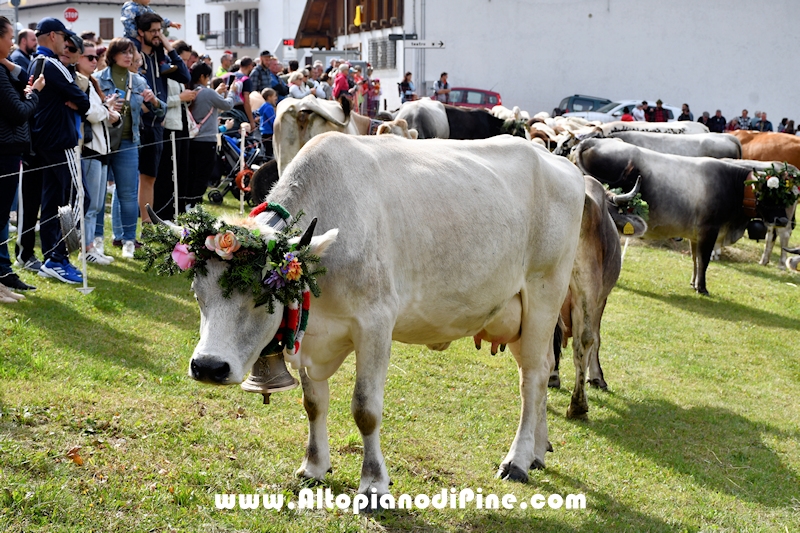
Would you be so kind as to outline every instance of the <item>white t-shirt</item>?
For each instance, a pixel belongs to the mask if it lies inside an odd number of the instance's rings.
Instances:
[[[643,110],[638,108],[639,107],[635,107],[632,112],[632,115],[636,121],[645,121],[645,115]]]

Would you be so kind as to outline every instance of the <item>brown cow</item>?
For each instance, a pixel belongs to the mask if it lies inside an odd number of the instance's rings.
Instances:
[[[581,226],[580,240],[567,296],[561,310],[561,322],[564,348],[569,337],[573,338],[573,359],[576,375],[572,397],[567,413],[567,418],[584,418],[589,408],[585,393],[585,383],[587,379],[587,366],[590,384],[605,389],[607,388],[599,361],[600,335],[601,320],[608,296],[616,283],[621,269],[621,252],[619,235],[640,236],[646,232],[647,225],[643,219],[637,216],[619,213],[618,206],[623,206],[638,193],[638,181],[632,191],[624,195],[609,194],[597,180],[585,175],[585,202]],[[556,358],[554,369],[551,373],[549,386],[556,388],[560,386],[558,371],[560,350],[554,345]],[[560,336],[556,331],[556,342]]]
[[[755,160],[769,162],[786,162],[800,169],[800,137],[783,133],[739,130],[730,132],[740,140],[742,147],[742,160]],[[774,244],[774,231],[778,233],[782,250],[778,269],[784,269],[787,261],[787,256],[784,249],[788,246],[792,230],[792,224],[782,227],[775,228],[773,224],[767,226],[767,235],[765,241],[765,249],[759,264],[768,265]],[[791,221],[794,215],[797,204],[787,209],[787,218]]]

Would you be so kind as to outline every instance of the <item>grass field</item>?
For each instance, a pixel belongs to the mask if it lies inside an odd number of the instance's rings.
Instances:
[[[712,297],[699,297],[689,287],[691,264],[686,242],[657,246],[632,244],[604,317],[601,357],[610,392],[589,391],[589,421],[564,419],[574,377],[569,351],[562,368],[562,389],[549,392],[548,420],[553,448],[545,471],[531,471],[529,485],[500,482],[493,477],[513,438],[518,421],[519,398],[515,363],[508,352],[492,357],[486,347],[478,353],[468,338],[455,343],[445,352],[433,352],[424,347],[395,344],[387,384],[382,443],[395,495],[468,488],[527,500],[534,495],[585,493],[587,506],[582,510],[501,510],[454,509],[396,510],[363,516],[341,511],[216,510],[215,493],[282,493],[293,497],[308,484],[293,476],[303,457],[307,426],[300,389],[273,395],[271,406],[235,387],[217,388],[195,383],[186,376],[189,358],[198,339],[199,312],[186,280],[142,273],[138,262],[119,259],[109,267],[89,267],[93,292],[85,297],[71,287],[23,274],[40,289],[20,305],[0,305],[0,532],[123,532],[574,531],[800,531],[800,334],[800,275],[777,271],[775,260],[766,268],[755,264],[762,248],[752,241],[741,241],[709,268],[708,287]],[[329,424],[333,469],[322,487],[353,496],[359,486],[361,440],[349,411],[355,364],[351,356],[332,379]]]

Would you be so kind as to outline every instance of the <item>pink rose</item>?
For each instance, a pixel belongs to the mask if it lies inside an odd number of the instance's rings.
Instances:
[[[187,244],[177,243],[171,255],[174,260],[181,270],[186,270],[193,267],[197,258],[194,253],[189,251]]]
[[[223,259],[227,260],[232,258],[234,253],[240,248],[240,244],[234,233],[230,231],[226,231],[225,233],[218,234],[213,237],[213,248],[209,246],[208,237],[206,240],[206,247],[214,251]]]

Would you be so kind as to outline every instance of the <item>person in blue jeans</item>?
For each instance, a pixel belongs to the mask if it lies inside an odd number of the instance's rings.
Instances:
[[[136,230],[139,212],[138,200],[139,160],[141,110],[143,103],[155,116],[162,117],[167,107],[166,103],[158,101],[143,77],[130,71],[135,49],[133,44],[128,38],[116,38],[110,42],[106,54],[109,67],[94,74],[104,94],[118,93],[124,102],[121,112],[120,132],[116,132],[119,144],[112,143],[108,163],[115,180],[114,205],[112,209],[112,224],[115,237],[121,238],[124,258],[132,258],[136,243]]]
[[[40,277],[52,278],[65,283],[82,283],[83,278],[79,270],[70,264],[57,214],[59,207],[69,204],[70,191],[74,181],[82,179],[75,148],[78,144],[80,119],[89,110],[89,98],[75,83],[72,73],[58,59],[72,43],[66,44],[75,34],[67,29],[62,22],[54,18],[46,17],[38,23],[36,33],[39,45],[36,58],[30,63],[29,74],[33,75],[44,74],[45,85],[39,95],[39,103],[31,122],[32,147],[36,155],[36,162],[41,169],[42,183],[40,236],[41,246],[45,260],[39,271]]]

